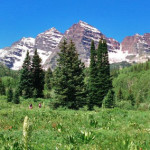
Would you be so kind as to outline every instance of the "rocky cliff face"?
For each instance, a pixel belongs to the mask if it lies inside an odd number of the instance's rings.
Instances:
[[[146,33],[143,35],[136,34],[132,36],[127,36],[123,41],[121,44],[122,46],[122,51],[124,52],[126,52],[130,55],[126,57],[131,61],[134,61],[139,62],[146,61],[150,56],[150,33]]]
[[[143,35],[136,34],[133,36],[129,36],[125,38],[121,44],[122,44],[122,51],[126,52],[124,51],[127,51],[130,55],[131,53],[133,54],[142,54],[149,53],[150,51],[150,33],[147,33]]]
[[[34,38],[25,38],[25,37],[18,41],[12,44],[11,46],[0,50],[0,62],[4,63],[6,65],[10,68],[16,70],[20,69],[22,65],[26,55],[27,51],[29,51],[31,57],[33,56],[35,48],[36,49],[37,49],[39,54],[42,59],[42,64],[43,66],[48,57],[52,54],[54,49],[56,48],[62,37],[62,34],[54,28],[51,28],[51,29],[44,32],[38,35],[37,36],[34,40]]]
[[[108,48],[109,52],[114,52],[112,51],[119,50],[120,48],[120,43],[115,40],[112,38],[108,38],[101,32],[97,29],[86,23],[82,21],[81,20],[78,24],[74,24],[70,29],[66,31],[64,36],[68,39],[72,39],[75,43],[78,50],[78,52],[81,56],[83,58],[84,57],[88,59],[89,59],[90,54],[90,50],[91,42],[93,39],[95,42],[96,48],[97,46],[99,41],[102,37],[106,39],[107,40]],[[83,57],[82,56],[83,54]]]
[[[38,50],[39,49],[46,51],[53,51],[53,49],[55,49],[59,43],[63,36],[63,34],[62,34],[57,30],[55,28],[51,28],[51,29],[39,34],[39,36],[38,34],[35,40],[35,46]]]
[[[24,59],[26,55],[27,49],[30,53],[31,57],[32,57],[35,49],[37,48],[39,54],[42,59],[42,64],[44,69],[47,69],[50,65],[53,69],[56,65],[57,61],[56,61],[58,56],[56,52],[59,52],[59,46],[61,41],[65,38],[69,41],[69,40],[73,40],[76,46],[79,56],[86,66],[88,66],[90,61],[90,50],[91,40],[95,41],[96,48],[101,37],[106,38],[109,52],[109,59],[110,63],[112,63],[124,61],[133,62],[133,61],[140,62],[146,61],[150,56],[150,33],[147,33],[142,36],[137,34],[133,36],[129,36],[125,38],[121,44],[117,41],[115,39],[106,37],[103,33],[94,27],[82,21],[80,21],[76,24],[75,24],[71,27],[63,34],[54,28],[52,28],[42,33],[38,34],[36,38],[23,38],[20,40],[12,44],[12,46],[8,47],[5,48],[0,50],[0,62],[1,62],[6,65],[10,68],[17,70],[21,68]]]
[[[114,39],[112,38],[108,38],[101,32],[97,29],[90,25],[82,21],[79,21],[79,23],[75,24],[66,31],[62,39],[63,40],[64,38],[68,40],[73,40],[74,44],[75,43],[77,51],[78,51],[80,59],[84,62],[87,67],[89,64],[90,55],[90,51],[91,41],[94,40],[95,42],[96,48],[98,45],[98,43],[101,37],[105,38],[107,41],[109,53],[115,53],[120,50],[120,43]],[[45,67],[46,69],[51,63],[51,67],[54,68],[56,63],[57,55],[57,53],[59,50],[58,46],[55,50],[55,52],[46,60]]]

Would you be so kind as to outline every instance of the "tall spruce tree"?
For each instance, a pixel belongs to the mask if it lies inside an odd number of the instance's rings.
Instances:
[[[99,107],[101,107],[104,98],[107,94],[110,89],[112,89],[112,82],[110,74],[110,69],[108,57],[108,53],[107,44],[105,39],[100,39],[98,46],[98,48],[96,52],[95,50],[94,41],[92,41],[91,46],[91,55],[90,60],[91,58],[90,65],[90,71],[89,88],[89,99],[90,97],[89,105],[89,109],[93,109],[91,108],[95,105]]]
[[[29,98],[32,97],[33,87],[32,83],[32,79],[31,64],[31,60],[29,55],[29,51],[27,51],[26,57],[23,63],[23,64],[20,77],[19,85],[18,90],[19,88],[19,94],[25,97],[25,98]]]
[[[33,91],[36,89],[37,93],[37,97],[43,97],[44,83],[44,72],[41,65],[41,59],[38,54],[37,52],[37,48],[34,53],[34,55],[32,59],[31,69],[32,75]]]
[[[107,44],[105,39],[100,39],[97,52],[97,73],[98,71],[97,80],[97,94],[99,98],[97,103],[100,108],[102,106],[102,102],[104,98],[107,94],[110,89],[112,89],[112,80],[110,74],[110,67],[108,57],[108,51]]]
[[[105,79],[104,66],[105,66],[104,63],[104,53],[103,55],[104,51],[104,46],[103,39],[100,39],[98,46],[97,53],[97,65],[96,63],[97,69],[97,78],[96,76],[97,83],[97,87],[96,85],[97,89],[97,98],[96,102],[97,106],[101,107],[102,106],[102,102],[105,96],[104,89],[104,77]]]
[[[91,48],[90,63],[90,72],[89,85],[89,89],[88,87],[89,93],[88,91],[89,95],[89,109],[92,110],[94,106],[94,105],[98,104],[96,102],[98,98],[97,95],[97,69],[96,62],[97,64],[96,58],[97,60],[96,55],[96,53],[94,41],[92,40],[91,44]]]
[[[109,90],[112,89],[112,79],[110,73],[110,66],[109,62],[108,53],[107,43],[105,39],[103,41],[103,59],[104,63],[103,61],[104,73],[104,92],[105,96],[106,96]]]
[[[56,80],[55,78],[56,84],[55,91],[57,100],[55,104],[58,106],[64,106],[71,109],[78,109],[83,106],[86,102],[85,101],[85,94],[84,77],[85,77],[83,72],[84,68],[84,64],[79,60],[78,55],[76,51],[75,44],[71,41],[67,46],[67,41],[65,40],[61,43],[60,50],[61,50],[59,54],[58,65],[58,66],[56,69]]]

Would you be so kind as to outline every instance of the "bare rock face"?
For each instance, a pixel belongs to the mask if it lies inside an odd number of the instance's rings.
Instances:
[[[127,61],[131,63],[134,62],[143,62],[147,61],[150,57],[150,33],[146,33],[143,35],[136,34],[132,36],[128,36],[124,39],[122,43],[121,44],[123,53],[124,52],[129,54],[126,57]]]
[[[80,21],[78,24],[74,24],[71,28],[66,31],[64,36],[69,40],[71,40],[72,39],[75,44],[81,59],[84,60],[90,59],[89,58],[90,54],[90,50],[91,40],[94,40],[96,45],[98,44],[98,42],[103,35],[100,31],[84,22]]]
[[[143,35],[136,34],[133,36],[129,36],[125,38],[121,44],[122,44],[122,51],[126,52],[126,51],[130,54],[136,54],[134,55],[138,54],[140,55],[145,54],[149,54],[150,52],[150,33],[147,33]]]
[[[35,40],[35,46],[38,50],[39,49],[46,51],[51,51],[56,48],[63,36],[59,31],[54,28],[51,28],[51,29],[39,34],[39,36],[38,34]]]
[[[112,38],[108,38],[102,33],[99,30],[92,26],[82,21],[79,21],[79,23],[75,24],[66,31],[62,39],[63,40],[64,38],[68,40],[68,41],[71,40],[75,43],[77,51],[78,51],[79,57],[85,64],[87,66],[89,65],[90,53],[90,51],[91,41],[94,40],[96,47],[97,48],[99,40],[103,37],[104,38],[107,40],[108,47],[110,54],[111,52],[116,53],[117,50],[120,50],[120,43]],[[56,65],[57,56],[57,52],[59,52],[59,48],[58,46],[55,50],[55,52],[46,60],[45,67],[46,69],[50,64],[53,69]]]
[[[81,58],[88,59],[89,59],[90,55],[90,50],[91,42],[93,39],[97,48],[98,44],[99,41],[102,37],[106,39],[107,40],[108,48],[109,51],[113,51],[117,49],[120,49],[120,43],[115,40],[111,38],[108,38],[102,33],[97,29],[90,25],[82,21],[81,20],[78,24],[74,24],[70,29],[66,31],[64,36],[68,39],[72,39],[75,43],[79,54],[80,54]]]

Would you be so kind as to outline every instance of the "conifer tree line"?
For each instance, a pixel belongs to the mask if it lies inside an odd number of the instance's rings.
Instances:
[[[85,76],[84,71],[85,68],[83,63],[79,59],[74,43],[70,41],[69,45],[65,39],[61,44],[60,49],[61,50],[59,54],[58,65],[56,69],[55,80],[55,85],[56,100],[58,100],[54,102],[55,106],[56,107],[61,106],[74,109],[78,109],[86,104],[90,110],[92,110],[94,106],[102,107],[102,103],[105,107],[112,108],[114,104],[114,93],[112,89],[112,82],[110,74],[110,69],[109,65],[108,56],[107,44],[105,39],[101,39],[99,42],[98,48],[96,50],[95,47],[94,41],[92,41],[91,46],[90,67],[89,66],[90,72],[89,79],[87,84],[85,84],[84,80]]]
[[[74,42],[70,39],[69,43],[66,39],[61,42],[60,47],[60,51],[58,54],[57,66],[53,72],[50,68],[45,72],[42,68],[41,59],[38,54],[37,50],[35,50],[34,55],[32,59],[27,51],[26,57],[23,63],[22,68],[20,72],[20,78],[18,86],[14,92],[10,87],[8,90],[7,99],[8,103],[12,101],[17,104],[19,103],[19,96],[23,96],[25,98],[34,98],[34,99],[45,96],[47,98],[52,98],[51,103],[54,108],[65,107],[71,109],[78,109],[84,106],[88,106],[89,110],[93,110],[94,106],[100,107],[105,106],[105,107],[112,108],[114,104],[114,93],[112,89],[112,80],[111,80],[108,56],[107,44],[105,39],[100,39],[97,50],[95,47],[94,41],[91,42],[91,53],[90,60],[89,73],[88,80],[85,81],[85,68],[84,63],[82,63],[77,52]],[[54,91],[52,97],[50,91]]]
[[[24,98],[39,97],[43,97],[44,83],[44,72],[41,65],[41,61],[42,61],[37,52],[37,49],[36,49],[33,56],[32,61],[29,55],[29,51],[27,52],[26,57],[23,64],[20,77],[19,85],[17,90],[18,90],[19,95],[23,96]]]

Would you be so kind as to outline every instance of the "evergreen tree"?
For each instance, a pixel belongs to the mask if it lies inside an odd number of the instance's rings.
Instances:
[[[104,90],[104,95],[108,95],[107,94],[110,89],[112,89],[112,80],[110,74],[110,67],[108,55],[108,50],[106,40],[103,40],[103,64],[104,76],[103,80]]]
[[[97,53],[97,73],[98,71],[97,76],[97,93],[98,97],[97,102],[98,100],[97,104],[100,108],[102,106],[102,102],[104,98],[107,94],[110,89],[112,89],[112,80],[110,74],[110,68],[108,56],[108,51],[107,44],[105,39],[101,39],[99,42]]]
[[[41,59],[38,54],[37,52],[37,48],[34,53],[34,55],[32,59],[31,72],[32,70],[32,77],[33,89],[36,89],[37,93],[37,97],[43,97],[44,83],[44,72],[41,65]]]
[[[11,102],[13,99],[13,93],[12,88],[9,87],[7,93],[7,102]]]
[[[94,105],[96,105],[101,108],[104,97],[107,95],[107,94],[110,89],[112,89],[112,80],[110,74],[110,69],[108,57],[108,53],[107,44],[105,39],[100,39],[98,46],[98,48],[96,52],[95,50],[94,41],[92,41],[91,46],[91,52],[90,71],[89,88],[89,99],[90,97],[89,105],[89,109],[92,109]]]
[[[33,86],[32,83],[32,78],[31,65],[30,58],[28,50],[26,56],[26,57],[23,64],[20,77],[19,85],[18,90],[19,88],[19,94],[25,96],[23,97],[28,98],[32,97],[33,88],[31,87]]]
[[[47,90],[51,90],[52,86],[52,80],[53,76],[51,68],[48,68],[48,69],[45,74],[45,89]]]
[[[102,102],[105,96],[106,96],[104,91],[105,87],[104,89],[105,85],[104,86],[105,82],[104,84],[105,80],[104,82],[105,78],[105,74],[106,76],[105,71],[105,70],[104,66],[105,68],[104,59],[104,46],[103,39],[100,39],[98,46],[97,53],[97,65],[96,63],[97,71],[97,75],[96,79],[97,87],[96,85],[97,89],[97,96],[96,105],[100,107],[102,106]]]
[[[56,95],[56,99],[55,106],[63,106],[67,107],[71,109],[77,109],[81,107],[85,104],[85,93],[84,78],[84,74],[83,72],[84,68],[84,64],[79,60],[74,43],[71,40],[70,42],[67,46],[67,43],[65,39],[61,44],[60,49],[61,50],[59,54],[58,65],[55,72],[56,72],[56,78],[55,80],[56,84],[55,91]]]
[[[17,89],[14,94],[13,101],[15,104],[19,104],[20,103],[19,94],[19,90]]]
[[[94,41],[92,40],[91,44],[91,48],[90,52],[91,50],[90,61],[90,70],[89,85],[89,89],[88,87],[89,93],[89,108],[91,111],[96,103],[97,99],[97,86],[96,88],[97,84],[97,78],[96,80],[97,75],[97,71],[96,60],[96,53]]]
[[[5,87],[3,83],[2,82],[1,77],[0,80],[0,95],[5,95]]]
[[[114,91],[111,89],[110,89],[105,97],[103,101],[103,106],[106,108],[113,108],[114,106]]]

